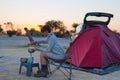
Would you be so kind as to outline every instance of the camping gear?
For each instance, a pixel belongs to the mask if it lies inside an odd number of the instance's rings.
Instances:
[[[27,63],[32,64],[34,60],[34,56],[33,58],[30,54],[27,59]]]
[[[33,42],[34,41],[27,27],[25,27],[24,30],[26,31],[28,38],[30,41],[31,42]]]
[[[23,63],[27,63],[27,60],[29,59],[25,58],[20,58],[20,62]]]
[[[31,76],[33,68],[33,67],[37,67],[39,71],[39,63],[31,63],[33,64],[25,63],[21,63],[23,62],[20,63],[19,74],[21,74],[21,71],[23,66],[26,67],[26,76]]]
[[[28,52],[31,53],[35,52],[35,50],[30,48],[28,48]]]
[[[28,52],[30,53],[28,57],[26,58],[20,58],[20,63],[19,74],[21,74],[21,70],[23,66],[26,67],[26,76],[31,76],[33,68],[33,67],[37,67],[39,72],[39,63],[34,63],[34,57],[32,55],[33,51],[34,52],[32,48],[28,48]]]
[[[115,33],[110,30],[107,26],[109,24],[110,20],[113,16],[113,15],[108,13],[94,12],[90,12],[92,13],[88,13],[85,15],[83,27],[85,28],[79,33],[78,37],[73,41],[71,48],[72,50],[72,64],[75,66],[83,68],[103,68],[110,65],[120,63],[120,40],[116,35]],[[93,18],[92,19],[92,20],[88,20],[91,19],[87,17],[89,17],[95,17],[100,18],[101,16],[104,21],[94,20],[93,19]],[[66,56],[68,53],[69,52],[66,52]],[[103,19],[104,18],[106,18],[107,18],[107,19]]]
[[[28,63],[32,64],[34,60],[34,56],[33,58],[32,54],[34,51],[34,49],[30,48],[28,48],[28,52],[31,54],[27,57],[27,63]]]
[[[72,55],[71,50],[71,46],[67,49],[69,50],[69,54],[67,54],[66,58],[62,59],[55,59],[48,57],[47,58],[49,61],[48,67],[50,75],[49,73],[49,77],[50,77],[58,70],[62,72],[66,77],[68,80],[71,80],[72,70],[72,58],[71,53]],[[67,70],[68,67],[64,67],[64,66],[66,63],[68,59],[70,61],[69,65],[69,70]],[[50,68],[50,64],[52,64],[56,66],[55,68],[53,69]],[[61,69],[62,66],[63,69]],[[70,45],[72,44],[71,42]],[[63,70],[64,68],[64,72]],[[56,64],[57,64],[58,65],[56,65]],[[66,74],[67,73],[69,74]]]

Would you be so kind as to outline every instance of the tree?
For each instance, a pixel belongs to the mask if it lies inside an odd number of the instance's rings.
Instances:
[[[14,26],[12,22],[8,22],[4,23],[6,25],[6,29],[13,30],[14,30]]]
[[[72,26],[75,30],[76,33],[76,29],[79,24],[77,23],[73,23]]]
[[[59,20],[55,21],[57,20],[49,20],[51,21],[47,21],[45,25],[42,27],[46,26],[50,26],[53,31],[54,31],[56,36],[59,37],[63,37],[64,33],[66,29],[66,28],[63,22]]]
[[[13,30],[8,30],[7,33],[8,36],[11,37],[17,33],[17,31]]]
[[[63,22],[58,20],[59,21],[52,20],[51,21],[47,21],[45,25],[50,26],[52,29],[53,30],[57,31],[55,30],[59,29],[59,31],[64,31],[66,28]]]
[[[16,34],[17,36],[21,36],[22,34],[22,29],[18,28],[17,29],[17,33]]]
[[[41,30],[43,26],[44,25],[38,25],[38,26],[40,30],[41,32]]]
[[[0,25],[0,34],[3,30],[1,26],[3,25]]]
[[[6,29],[9,29],[7,30],[7,34],[9,37],[13,37],[11,36],[16,35],[17,31],[14,30],[14,26],[12,22],[7,22],[3,24],[6,25]]]

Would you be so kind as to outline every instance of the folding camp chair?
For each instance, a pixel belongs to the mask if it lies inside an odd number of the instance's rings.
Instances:
[[[48,67],[49,71],[49,79],[52,75],[53,74],[58,70],[59,70],[66,76],[68,80],[71,80],[72,70],[72,58],[71,47],[71,43],[70,46],[67,51],[69,51],[69,54],[65,56],[67,57],[64,59],[55,59],[48,57],[47,58],[49,61]],[[69,69],[68,71],[68,68],[67,68],[62,65],[66,64],[67,61],[69,61],[70,68]],[[51,71],[50,64],[52,64],[55,65],[55,66],[56,68],[52,70]],[[61,68],[63,68],[68,74],[69,75],[65,74],[65,73]],[[59,64],[57,65],[54,64]]]

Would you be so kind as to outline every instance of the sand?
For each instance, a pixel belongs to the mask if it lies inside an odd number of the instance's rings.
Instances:
[[[26,38],[27,37],[20,37],[19,36],[19,40],[15,40],[18,39],[18,37],[9,38],[7,37],[0,37],[0,80],[67,80],[65,76],[59,71],[55,72],[55,74],[49,78],[37,78],[33,77],[33,74],[35,74],[37,70],[37,68],[33,68],[32,76],[30,77],[26,76],[26,68],[24,67],[22,68],[22,72],[23,73],[19,74],[20,60],[21,57],[27,57],[29,55],[28,50],[27,52],[28,47],[23,47],[24,43],[28,42],[29,43]],[[73,72],[72,76],[72,80],[120,80],[120,71],[116,71],[109,74],[103,75],[98,75],[82,71],[72,70]],[[33,55],[34,59],[35,62],[39,62],[39,52],[35,52]],[[64,44],[65,39],[60,39],[62,45],[63,44]],[[2,40],[6,40],[7,41],[2,41]],[[18,44],[22,43],[21,44],[21,45]],[[52,68],[54,67],[53,65]],[[15,45],[14,43],[15,41]],[[67,43],[66,45],[68,45]],[[6,38],[8,39],[5,39]]]

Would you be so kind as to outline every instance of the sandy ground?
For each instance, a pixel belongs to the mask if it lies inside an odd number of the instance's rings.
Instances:
[[[30,54],[27,51],[28,47],[17,47],[15,46],[20,46],[25,44],[30,42],[28,42],[26,37],[15,37],[11,38],[5,37],[0,37],[0,80],[67,80],[65,76],[59,71],[56,72],[52,77],[48,78],[37,78],[33,77],[33,74],[36,73],[37,69],[38,68],[33,68],[32,76],[31,77],[27,77],[26,74],[26,68],[24,67],[22,68],[22,72],[23,73],[19,74],[20,58],[22,57],[26,57]],[[73,69],[72,80],[120,80],[120,71],[116,71],[106,75],[98,75],[82,71],[78,71],[74,70]],[[34,56],[34,60],[35,62],[39,62],[39,52],[36,52],[32,55]],[[69,43],[69,41],[65,42],[67,40],[65,39],[59,39],[62,45],[68,45]],[[52,68],[54,67],[53,65]]]

